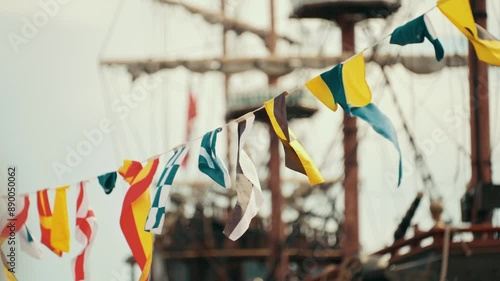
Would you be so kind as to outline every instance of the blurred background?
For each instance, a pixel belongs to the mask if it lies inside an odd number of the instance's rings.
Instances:
[[[414,236],[415,225],[424,232],[442,224],[468,228],[473,221],[463,222],[461,201],[471,180],[471,140],[469,98],[468,42],[436,8],[428,13],[445,50],[445,60],[437,63],[430,43],[402,47],[389,44],[388,39],[365,52],[367,79],[373,94],[373,101],[392,121],[397,130],[403,156],[404,171],[402,185],[397,189],[394,178],[397,174],[398,151],[362,121],[357,121],[357,133],[345,139],[342,111],[332,112],[301,87],[307,81],[390,34],[395,28],[427,12],[435,5],[435,1],[371,1],[209,0],[175,1],[169,0],[55,1],[2,1],[0,8],[0,65],[1,167],[16,166],[18,170],[18,193],[32,193],[28,225],[34,237],[40,237],[35,191],[45,188],[75,183],[118,168],[125,159],[144,160],[223,125],[229,120],[255,108],[283,91],[297,89],[288,99],[289,124],[324,176],[327,183],[310,188],[305,177],[285,168],[282,161],[278,172],[268,169],[271,154],[283,159],[282,150],[270,150],[272,139],[265,118],[256,124],[247,148],[258,170],[266,201],[246,234],[238,241],[232,242],[221,234],[226,220],[236,201],[235,192],[222,190],[197,170],[198,143],[193,144],[187,166],[178,173],[173,187],[163,235],[156,238],[152,280],[314,280],[319,276],[325,280],[361,280],[440,280],[432,277],[421,279],[368,279],[359,275],[347,277],[342,272],[353,272],[360,267],[355,262],[384,271],[394,257],[367,256],[394,243],[394,234],[414,199],[420,203],[399,240]],[[120,178],[113,193],[106,196],[96,181],[90,182],[86,189],[100,226],[88,261],[91,280],[116,281],[135,280],[140,274],[139,268],[129,267],[131,254],[118,224],[123,198],[128,186]],[[60,258],[45,249],[42,261],[19,252],[18,280],[72,280],[71,259],[81,251],[81,245],[72,239],[71,252]],[[499,181],[500,144],[499,104],[500,73],[497,68],[489,67],[489,139],[480,141],[491,144],[492,183]],[[234,174],[236,153],[234,125],[219,135],[220,154]],[[500,35],[500,3],[491,0],[487,2],[489,32]],[[357,159],[357,180],[346,183],[346,159]],[[70,223],[74,224],[76,188],[68,191]],[[491,227],[500,225],[500,213],[491,210]],[[357,212],[345,213],[345,204],[358,205]],[[344,144],[357,144],[357,155],[346,150]],[[86,153],[79,153],[83,142],[92,142]],[[268,182],[274,176],[280,179],[280,185],[271,186]],[[1,172],[0,181],[7,182],[7,172]],[[442,261],[438,258],[418,266]]]

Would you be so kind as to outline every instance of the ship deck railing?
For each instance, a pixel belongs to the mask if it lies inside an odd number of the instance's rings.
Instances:
[[[450,236],[449,251],[450,255],[457,254],[463,254],[468,255],[482,253],[498,253],[500,250],[500,227],[485,226],[479,225],[475,225],[467,228],[450,228]],[[419,232],[409,239],[401,239],[389,246],[373,254],[381,256],[390,254],[390,263],[399,261],[412,256],[426,252],[438,250],[442,249],[445,241],[445,228],[434,228],[425,232]]]

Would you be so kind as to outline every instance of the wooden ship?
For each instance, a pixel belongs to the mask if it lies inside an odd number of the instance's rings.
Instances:
[[[468,65],[469,69],[470,119],[471,143],[471,178],[461,202],[462,221],[471,224],[467,227],[454,227],[443,222],[441,216],[443,209],[442,205],[439,201],[431,202],[430,210],[436,225],[428,231],[415,230],[413,237],[405,239],[404,234],[411,220],[412,215],[418,204],[416,200],[399,228],[400,232],[395,234],[395,240],[394,244],[375,253],[375,255],[390,255],[389,266],[386,272],[388,280],[400,281],[407,280],[411,281],[424,280],[462,280],[466,281],[489,280],[500,280],[500,228],[492,226],[493,211],[500,206],[500,186],[492,183],[490,131],[488,72],[489,66],[477,58],[473,46],[469,45]],[[471,1],[471,7],[477,24],[486,28],[488,12],[486,6],[486,0]]]
[[[498,267],[500,256],[499,228],[493,228],[489,222],[492,208],[500,207],[499,187],[491,184],[491,171],[489,158],[489,132],[476,124],[488,124],[487,101],[481,100],[475,119],[471,118],[474,175],[464,202],[464,220],[472,223],[470,228],[451,228],[445,225],[440,217],[443,208],[438,196],[431,196],[436,227],[428,231],[415,230],[415,236],[406,240],[405,235],[421,199],[421,194],[416,198],[396,232],[394,244],[368,257],[360,257],[359,231],[357,129],[356,119],[343,116],[344,178],[329,180],[315,189],[322,193],[338,183],[344,187],[344,213],[319,214],[303,210],[296,199],[308,197],[313,191],[306,183],[294,184],[299,187],[288,197],[283,197],[280,164],[279,141],[270,127],[269,159],[267,164],[268,176],[261,186],[271,194],[271,215],[267,218],[256,216],[245,234],[234,243],[221,234],[232,206],[222,208],[211,202],[197,202],[172,193],[172,207],[166,216],[163,234],[155,238],[155,249],[151,281],[173,280],[177,281],[190,280],[252,281],[265,280],[287,281],[304,280],[352,280],[393,281],[442,280],[443,267],[447,266],[444,276],[451,280],[481,281],[500,280]],[[354,27],[358,22],[374,18],[386,18],[400,8],[400,0],[292,0],[294,8],[291,18],[318,18],[334,22],[341,28],[342,52],[340,56],[281,56],[276,53],[276,43],[281,40],[290,44],[297,44],[294,39],[277,34],[274,17],[275,3],[270,0],[270,29],[261,29],[225,15],[225,1],[221,0],[221,12],[213,12],[176,0],[158,0],[162,4],[179,6],[194,14],[200,15],[209,23],[223,26],[223,56],[201,59],[165,58],[127,59],[102,59],[101,64],[105,66],[125,66],[134,79],[143,73],[152,74],[163,69],[172,69],[182,66],[195,73],[219,72],[225,75],[226,119],[230,120],[258,107],[285,89],[278,89],[277,79],[300,68],[322,69],[339,63],[355,53]],[[384,66],[401,64],[414,73],[431,73],[446,67],[462,67],[468,64],[475,75],[487,78],[487,68],[471,54],[467,57],[457,55],[445,57],[442,62],[436,63],[433,57],[382,54],[375,51],[365,60]],[[226,33],[231,30],[237,34],[252,33],[263,39],[270,55],[263,57],[231,57],[226,54]],[[232,75],[258,69],[267,75],[269,88],[249,92],[231,93],[228,85]],[[310,117],[318,111],[318,103],[306,93],[299,91],[289,98],[287,106],[289,120]],[[339,227],[333,232],[311,228],[306,221],[306,217],[317,217],[325,221],[334,220]],[[284,222],[281,215],[286,205],[300,213],[295,221]],[[432,189],[432,176],[422,162],[422,177],[424,185]],[[471,98],[488,90],[471,81]],[[462,233],[471,233],[472,241],[453,241]],[[196,189],[206,188],[206,184],[185,183],[185,187]],[[187,217],[185,210],[187,204],[194,205],[195,213]],[[230,192],[216,192],[230,201],[236,195]],[[258,115],[256,119],[267,125],[266,115]],[[332,210],[337,202],[331,197]]]

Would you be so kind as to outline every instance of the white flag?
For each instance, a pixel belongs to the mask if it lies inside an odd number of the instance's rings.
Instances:
[[[237,199],[238,201],[224,230],[224,234],[230,239],[234,241],[241,237],[247,230],[253,217],[255,217],[263,202],[263,196],[256,168],[249,156],[243,149],[243,147],[252,129],[255,118],[254,113],[249,113],[242,122],[238,122],[238,151],[236,173],[236,181],[235,188],[237,192]]]

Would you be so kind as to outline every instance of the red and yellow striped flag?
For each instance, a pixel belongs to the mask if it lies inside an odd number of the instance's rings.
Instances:
[[[40,221],[41,233],[41,242],[57,255],[61,257],[63,252],[69,252],[70,244],[70,234],[68,216],[67,210],[66,191],[70,186],[63,186],[56,189],[56,193],[54,205],[54,212],[52,213],[48,196],[48,190],[46,189],[37,192],[37,202]]]
[[[125,196],[120,219],[120,226],[135,259],[142,271],[139,281],[147,281],[150,273],[153,249],[153,234],[145,231],[144,229],[151,204],[150,199],[150,186],[159,163],[159,159],[152,160],[143,168],[140,162],[128,160],[125,160],[123,165],[118,171],[126,181],[130,183],[130,187]]]

